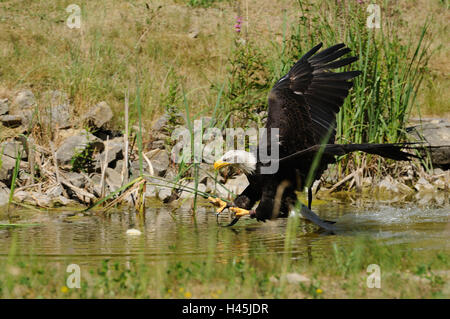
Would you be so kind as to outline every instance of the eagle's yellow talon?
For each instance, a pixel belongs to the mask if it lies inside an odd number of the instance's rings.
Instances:
[[[228,209],[234,213],[235,213],[236,218],[237,217],[241,217],[246,215],[250,215],[250,211],[248,210],[243,209],[238,207],[231,207]]]
[[[220,214],[227,206],[228,205],[227,202],[224,201],[219,198],[208,197],[208,199],[214,206],[219,207],[216,210],[217,214]]]

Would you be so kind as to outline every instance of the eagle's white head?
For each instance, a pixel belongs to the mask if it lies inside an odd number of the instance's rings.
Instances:
[[[246,174],[250,174],[254,172],[256,168],[257,158],[251,153],[246,151],[240,150],[231,150],[226,153],[218,160],[214,164],[214,169],[219,170],[223,167],[227,166],[231,166],[241,170]]]

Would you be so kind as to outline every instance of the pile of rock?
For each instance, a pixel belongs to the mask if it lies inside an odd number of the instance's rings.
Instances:
[[[15,131],[17,136],[1,141],[0,146],[0,206],[8,202],[13,174],[17,163],[18,173],[14,195],[14,199],[45,207],[57,204],[66,205],[74,201],[89,204],[104,196],[116,191],[127,182],[140,176],[141,165],[147,179],[146,196],[159,198],[162,202],[193,197],[192,192],[181,188],[194,189],[193,169],[184,173],[181,180],[177,160],[169,151],[172,146],[171,133],[186,122],[183,114],[164,114],[155,123],[145,137],[151,139],[145,148],[144,159],[141,164],[135,147],[126,157],[124,136],[119,132],[108,130],[114,115],[107,102],[101,102],[91,107],[89,111],[76,122],[72,121],[71,106],[66,94],[59,91],[49,91],[41,95],[46,107],[38,107],[38,103],[31,90],[24,90],[17,93],[10,105],[9,99],[0,99],[0,131],[4,126]],[[427,193],[443,190],[448,191],[450,183],[450,171],[443,171],[449,168],[450,155],[448,147],[434,150],[432,156],[434,165],[442,168],[435,169],[433,174],[429,175],[417,164],[406,165],[403,172],[399,178],[385,177],[379,181],[355,172],[348,180],[349,184],[361,188],[376,188],[381,192],[392,194]],[[243,174],[226,179],[212,171],[212,165],[207,163],[199,163],[198,190],[209,193],[214,193],[223,198],[230,198],[230,194],[240,194],[248,184],[247,178]],[[433,145],[450,145],[450,123],[440,120],[426,123],[409,129],[412,138],[426,139]],[[328,184],[321,189],[339,190],[340,177],[332,165],[325,173],[323,178]],[[35,132],[46,128],[50,132],[53,142],[48,145],[39,145],[33,140],[31,132]],[[210,117],[201,117],[201,124],[204,129],[213,126],[215,120]],[[260,118],[263,123],[268,114],[260,113]],[[87,125],[91,130],[78,129],[83,124]],[[178,180],[179,186],[173,188],[172,180]],[[194,132],[200,128],[195,125]]]
[[[40,108],[31,90],[25,90],[17,93],[10,107],[9,99],[1,99],[0,104],[0,127],[7,127],[25,135],[21,137],[12,137],[0,143],[0,206],[8,202],[13,175],[17,161],[19,170],[14,195],[14,200],[45,207],[56,205],[65,205],[76,202],[87,204],[116,191],[128,181],[132,180],[140,175],[140,163],[136,148],[125,157],[125,140],[121,133],[107,130],[114,115],[107,102],[101,102],[95,105],[75,124],[71,120],[71,107],[66,95],[58,91],[48,91],[43,96],[44,101],[48,101],[48,107]],[[141,166],[148,182],[146,196],[156,197],[165,202],[179,198],[187,198],[193,196],[191,191],[182,191],[182,187],[174,188],[170,182],[177,177],[177,166],[167,150],[170,139],[171,130],[183,124],[184,119],[182,114],[172,115],[165,114],[156,121],[149,134],[151,138]],[[229,197],[229,190],[240,193],[247,184],[245,176],[239,176],[235,179],[229,179],[225,186],[217,186],[213,178],[214,173],[209,164],[201,163],[198,190],[203,191],[216,191],[224,197]],[[46,146],[36,144],[30,134],[36,126],[50,128],[54,142]],[[187,173],[186,179],[179,184],[194,189],[195,185],[189,175],[193,171]],[[203,127],[208,127],[213,119],[202,117]],[[89,131],[75,128],[83,123],[89,127]],[[128,172],[124,163],[128,157]],[[37,112],[44,108],[46,112]]]

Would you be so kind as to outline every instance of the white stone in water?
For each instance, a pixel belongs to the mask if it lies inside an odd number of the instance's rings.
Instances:
[[[140,231],[137,229],[128,229],[126,233],[127,235],[134,236],[138,236],[142,234],[141,231]]]

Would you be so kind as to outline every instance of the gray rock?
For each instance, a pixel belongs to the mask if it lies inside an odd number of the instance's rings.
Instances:
[[[162,187],[157,189],[157,195],[158,199],[164,202],[165,202],[170,198],[172,194],[172,190],[170,188]]]
[[[1,144],[0,145],[0,154],[4,153],[3,154],[12,158],[16,158],[18,153],[19,154],[20,154],[22,159],[26,159],[27,155],[23,148],[23,147],[22,143],[14,141],[10,141],[12,142],[5,142]]]
[[[3,115],[8,114],[9,110],[9,100],[6,98],[2,99],[0,99],[0,115]]]
[[[28,201],[38,206],[43,207],[50,207],[51,205],[52,200],[51,197],[46,194],[39,193],[37,192],[31,192],[29,197],[25,200]]]
[[[168,114],[164,114],[153,124],[152,129],[152,130],[156,132],[159,131],[163,130],[167,124],[169,119],[169,115]]]
[[[235,194],[239,194],[242,193],[249,184],[248,180],[244,173],[232,179],[227,180],[226,184],[225,182],[225,187],[229,190]]]
[[[4,115],[0,116],[0,121],[2,125],[7,127],[14,128],[18,127],[22,125],[23,117],[19,115]]]
[[[111,168],[107,168],[105,174],[106,178],[106,182],[109,187],[110,191],[113,192],[117,191],[121,186],[122,188],[122,179],[120,174],[113,169]]]
[[[94,147],[99,148],[104,148],[102,141],[90,133],[85,131],[80,133],[77,135],[71,136],[64,140],[64,141],[58,149],[56,155],[57,161],[59,165],[65,165],[69,164],[74,156],[85,149],[90,145],[94,145]]]
[[[201,183],[207,185],[207,180],[212,178],[209,176],[214,176],[213,166],[210,164],[205,163],[201,163],[199,169],[199,183]]]
[[[194,193],[190,190],[193,189],[195,189],[195,181],[194,183],[193,181],[186,184],[184,185],[190,188],[189,189],[189,190],[181,192],[180,198],[192,198],[194,197]],[[202,184],[197,184],[199,185],[197,187],[198,191],[205,192],[206,190],[206,185]]]
[[[45,109],[43,116],[41,116],[41,119],[44,124],[59,128],[66,128],[71,126],[70,119],[70,106],[68,98],[66,94],[59,91],[48,91],[43,94],[45,100],[49,105]]]
[[[23,90],[18,93],[14,100],[9,113],[10,115],[21,116],[21,124],[27,127],[29,127],[33,118],[35,112],[36,100],[33,93],[29,90]],[[7,118],[10,124],[13,123],[17,123],[17,120],[12,122],[13,118]]]
[[[8,204],[9,200],[10,192],[9,188],[4,184],[0,182],[0,207],[5,205]]]
[[[442,119],[423,119],[421,125],[416,125],[409,128],[411,139],[414,141],[425,141],[432,146],[442,146],[439,148],[431,149],[431,160],[434,166],[446,169],[450,169],[450,122]]]
[[[91,108],[91,110],[85,115],[84,120],[88,122],[88,124],[97,128],[101,128],[111,121],[113,117],[113,113],[110,107],[106,102],[102,101]]]
[[[165,147],[165,141],[163,140],[156,140],[158,141],[153,141],[151,145],[151,148],[154,149],[164,149]]]
[[[97,197],[100,197],[101,193],[101,176],[98,174],[96,174],[91,177],[92,184],[90,186],[92,189],[94,193]],[[106,193],[106,189],[105,187],[105,191]]]
[[[58,198],[62,195],[63,191],[63,189],[61,185],[57,185],[52,187],[47,190],[46,195],[50,197],[52,199]]]
[[[157,149],[148,152],[145,154],[148,158],[149,159],[153,169],[155,177],[156,176],[164,176],[164,175],[168,168],[170,163],[169,159],[169,155],[167,151],[165,150]]]
[[[166,172],[164,176],[167,180],[174,180],[178,174],[178,171],[173,167],[169,167]]]
[[[415,189],[420,192],[430,192],[434,191],[434,186],[427,181],[427,180],[422,177],[421,177],[414,186]]]
[[[0,155],[0,163],[1,161],[0,168],[0,181],[9,184],[11,179],[12,175],[15,165],[15,159],[5,155]]]
[[[378,185],[379,189],[382,191],[395,193],[399,193],[400,191],[400,189],[397,182],[390,176],[389,175],[382,179]]]
[[[145,196],[148,197],[156,197],[157,195],[157,191],[156,186],[152,185],[146,185],[146,189]]]
[[[98,168],[100,168],[103,164],[105,160],[106,153],[106,149],[108,149],[108,155],[106,160],[108,165],[109,166],[112,162],[123,159],[123,154],[124,146],[123,139],[121,138],[116,138],[114,139],[109,141],[105,141],[104,143],[105,147],[102,153],[98,154],[96,158]]]
[[[57,198],[53,198],[52,201],[53,204],[59,204],[63,206],[67,206],[75,202],[63,196],[58,196]]]
[[[66,175],[65,176],[69,182],[70,183],[75,186],[79,188],[84,188],[86,185],[87,180],[86,179],[82,174],[74,172],[68,172],[64,174]]]
[[[19,91],[15,98],[13,103],[15,107],[20,109],[20,110],[33,108],[36,104],[36,100],[34,95],[31,90],[21,90],[23,91]]]

